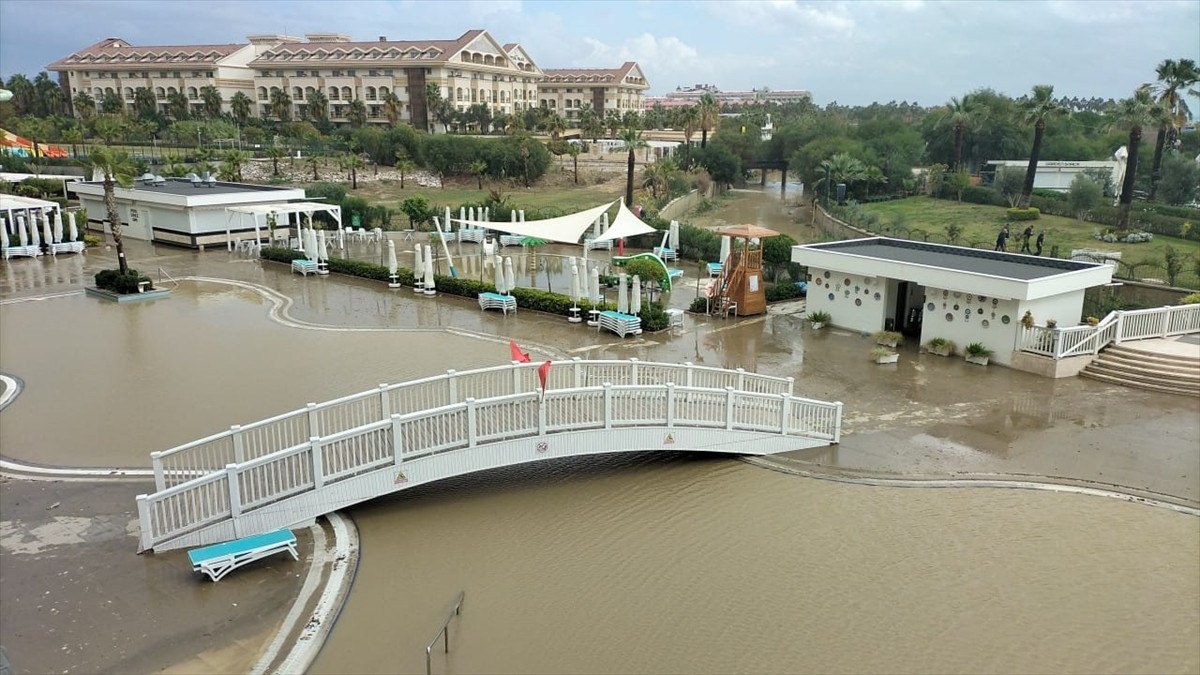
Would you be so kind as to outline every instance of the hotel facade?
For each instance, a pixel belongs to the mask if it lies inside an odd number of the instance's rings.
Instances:
[[[436,129],[427,97],[427,85],[436,85],[442,99],[461,112],[477,104],[488,105],[493,115],[515,113],[540,105],[573,120],[586,102],[602,115],[609,110],[642,110],[649,85],[637,63],[628,62],[616,69],[572,69],[543,71],[519,43],[500,44],[486,30],[471,30],[452,40],[392,41],[383,36],[372,42],[360,42],[340,33],[320,33],[297,37],[281,35],[250,35],[247,44],[164,46],[135,46],[119,38],[107,38],[50,64],[71,101],[80,92],[88,92],[98,103],[106,94],[117,93],[130,111],[138,88],[151,89],[163,113],[173,92],[185,95],[193,112],[201,111],[203,87],[214,86],[221,95],[223,112],[229,112],[232,96],[242,92],[254,103],[254,116],[273,118],[272,93],[280,89],[291,98],[291,119],[303,118],[309,99],[319,90],[327,100],[329,120],[348,124],[350,104],[357,100],[365,105],[368,123],[386,123],[389,100],[401,120],[421,129]]]

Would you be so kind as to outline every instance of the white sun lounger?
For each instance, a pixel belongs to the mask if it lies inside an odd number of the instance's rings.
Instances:
[[[509,311],[517,312],[517,302],[515,297],[491,292],[483,292],[478,295],[478,300],[481,310],[495,309],[499,309],[503,311],[506,316]]]
[[[596,250],[601,249],[608,250],[612,250],[613,246],[613,241],[609,239],[598,241],[589,238],[585,240],[585,250]]]
[[[521,245],[522,241],[525,237],[518,235],[500,235],[499,240],[501,246],[517,246]]]
[[[283,529],[264,534],[248,537],[189,551],[188,555],[194,571],[207,574],[214,582],[218,581],[231,571],[248,563],[279,553],[288,552],[298,561],[295,535],[289,530]]]
[[[629,335],[637,335],[642,333],[641,324],[641,319],[636,316],[609,310],[600,313],[598,329],[610,330],[623,338]]]

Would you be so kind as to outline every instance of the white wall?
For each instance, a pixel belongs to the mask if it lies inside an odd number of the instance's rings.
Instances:
[[[808,314],[818,311],[827,311],[831,316],[831,323],[836,326],[860,331],[871,332],[881,330],[892,306],[887,289],[887,279],[866,277],[860,275],[809,268],[810,277],[806,305]]]
[[[1084,297],[1084,290],[1075,291],[1023,302],[1020,310],[1022,317],[1026,310],[1031,311],[1036,325],[1045,325],[1047,320],[1054,319],[1061,329],[1078,325],[1082,317],[1082,309]]]
[[[954,341],[959,354],[972,342],[981,342],[995,353],[991,359],[1002,364],[1009,364],[1016,341],[1023,311],[1016,300],[1000,299],[937,288],[926,288],[921,337],[922,344],[939,337]]]

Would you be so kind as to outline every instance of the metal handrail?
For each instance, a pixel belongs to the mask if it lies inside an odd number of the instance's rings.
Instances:
[[[164,268],[160,267],[158,268],[159,278],[160,283],[164,277],[174,283],[172,290],[179,286],[179,281],[166,272]]]
[[[443,622],[439,630],[425,648],[426,654],[426,667],[427,675],[431,675],[431,658],[432,648],[440,637],[444,637],[444,653],[448,654],[449,648],[449,633],[448,626],[455,616],[459,615],[465,596],[465,590],[461,590],[456,599],[452,610]]]

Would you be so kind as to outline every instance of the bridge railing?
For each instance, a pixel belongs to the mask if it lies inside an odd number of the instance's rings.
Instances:
[[[1023,329],[1019,338],[1018,348],[1023,351],[1039,354],[1057,359],[1097,353],[1109,344],[1119,344],[1126,341],[1150,338],[1160,338],[1200,331],[1200,303],[1139,310],[1121,310],[1111,312],[1094,326],[1075,326],[1064,328],[1052,328],[1045,326],[1034,326]]]
[[[143,550],[223,519],[236,518],[261,507],[362,474],[434,454],[451,452],[499,441],[573,431],[635,427],[704,428],[767,432],[836,442],[840,441],[842,404],[776,394],[666,384],[604,385],[511,394],[484,399],[474,399],[407,414],[392,413],[387,419],[313,438],[259,457],[231,464],[187,481],[137,498]],[[488,467],[464,467],[464,473]]]
[[[447,373],[400,384],[383,384],[379,387],[285,413],[250,424],[236,425],[225,431],[151,455],[157,491],[221,470],[230,463],[240,463],[308,442],[310,438],[331,434],[387,419],[394,414],[406,414],[464,402],[468,398],[482,399],[537,390],[540,385],[536,371],[541,364],[513,362],[505,365],[461,372],[450,369]],[[768,394],[793,394],[794,379],[696,365],[643,362],[637,359],[588,361],[577,359],[553,362],[546,385],[548,391],[599,385],[608,382],[617,385],[663,384],[670,381],[680,386],[720,389],[729,386],[745,391]]]

